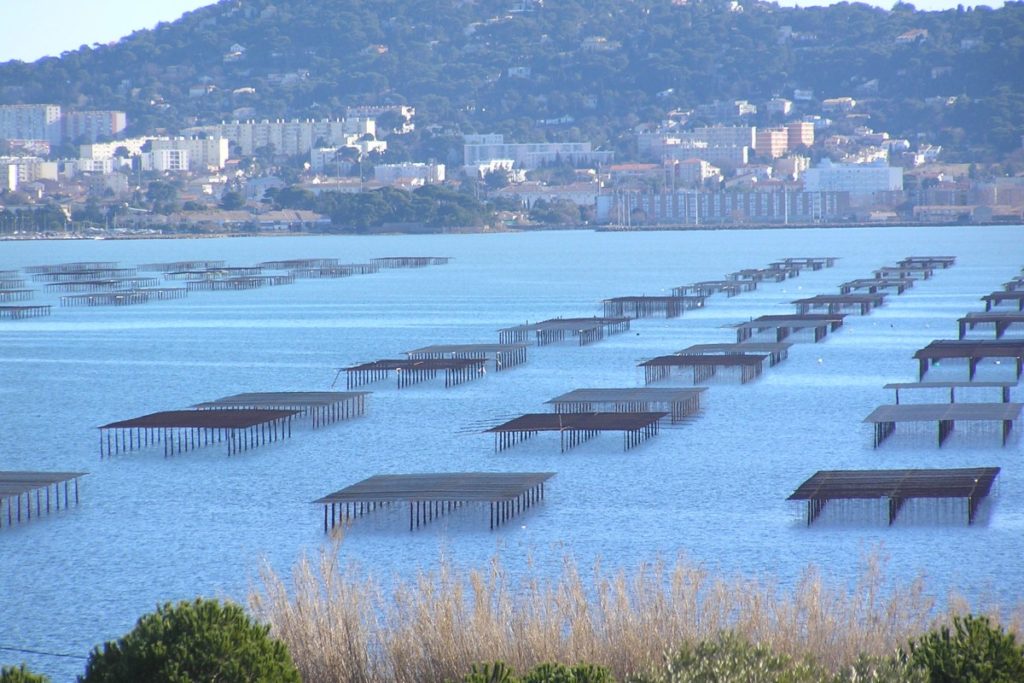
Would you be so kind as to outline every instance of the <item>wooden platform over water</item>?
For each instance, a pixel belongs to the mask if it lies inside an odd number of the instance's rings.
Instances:
[[[4,303],[20,301],[26,301],[31,300],[34,294],[34,290],[30,289],[0,289],[0,303]]]
[[[513,344],[495,344],[450,344],[432,345],[403,352],[411,359],[433,359],[456,358],[483,359],[492,358],[495,370],[500,371],[509,369],[520,365],[526,362],[528,345],[523,343]]]
[[[302,392],[290,391],[288,392],[254,392],[238,394],[195,405],[193,408],[211,410],[232,410],[242,408],[255,408],[296,411],[297,414],[310,417],[313,428],[332,423],[359,417],[364,415],[366,398],[371,392]]]
[[[819,471],[803,483],[787,500],[807,502],[806,524],[811,525],[821,514],[827,503],[838,500],[883,500],[888,508],[888,521],[891,526],[907,500],[914,499],[965,499],[967,503],[967,524],[973,524],[979,506],[990,491],[1000,468],[996,467],[947,469],[854,470],[831,470]]]
[[[986,311],[990,311],[994,308],[1008,302],[1017,306],[1018,311],[1024,311],[1024,290],[1020,291],[1004,291],[995,291],[980,298],[985,302],[985,307]]]
[[[605,411],[618,412],[649,412],[668,411],[673,423],[681,422],[700,411],[701,405],[701,395],[706,391],[706,387],[688,388],[646,388],[592,388],[576,389],[545,402],[551,405],[556,413],[584,413]]]
[[[195,409],[157,412],[139,417],[107,424],[100,427],[100,457],[148,448],[162,442],[164,457],[214,444],[226,442],[228,456],[233,454],[290,437],[292,418],[301,411],[293,409],[238,408],[230,410],[208,410]]]
[[[452,259],[450,257],[420,256],[393,256],[389,257],[371,258],[370,263],[375,264],[382,268],[408,268],[423,267],[435,265],[445,265]]]
[[[765,343],[757,342],[741,342],[739,343],[712,343],[692,345],[675,353],[678,355],[722,355],[745,354],[767,354],[769,358],[769,367],[774,366],[788,358],[789,349],[795,344],[788,342]]]
[[[873,293],[860,294],[852,292],[848,294],[839,294],[833,295],[821,294],[810,297],[794,300],[790,303],[795,305],[799,314],[806,314],[817,309],[823,309],[832,314],[856,309],[862,315],[868,315],[874,308],[882,306],[887,295],[883,293]]]
[[[496,453],[505,450],[541,432],[559,432],[562,452],[593,438],[602,432],[613,431],[623,432],[623,451],[638,445],[658,433],[660,420],[669,414],[667,412],[636,412],[533,413],[526,414],[484,431],[494,434]]]
[[[0,319],[4,319],[17,320],[49,316],[51,313],[51,305],[17,305],[15,306],[0,306]]]
[[[477,379],[486,373],[486,358],[410,358],[408,359],[383,359],[340,369],[346,373],[347,388],[351,389],[355,387],[383,380],[393,373],[396,377],[399,389],[434,378],[441,372],[445,372],[445,387],[451,387]]]
[[[32,494],[35,493],[35,513],[38,518],[43,512],[51,513],[51,505],[57,510],[61,509],[61,491],[63,487],[63,500],[65,509],[69,506],[73,495],[75,505],[79,503],[78,479],[86,475],[86,472],[0,471],[0,528],[3,527],[3,508],[6,500],[6,515],[8,527],[23,520],[31,520],[33,515]],[[51,486],[53,490],[53,497],[51,501]],[[73,494],[69,487],[73,484]],[[24,498],[24,518],[23,515],[23,496]]]
[[[877,449],[895,430],[897,423],[928,422],[936,422],[938,429],[938,447],[942,445],[953,431],[956,422],[988,422],[1001,424],[1002,445],[1006,445],[1014,423],[1020,416],[1023,403],[954,403],[932,404],[901,404],[880,406],[865,418],[864,422],[874,424],[874,445]]]
[[[972,330],[981,325],[992,325],[995,339],[1001,339],[1011,326],[1024,324],[1024,312],[1017,313],[987,312],[971,312],[958,319],[959,333],[959,339],[964,339],[968,330]]]
[[[842,283],[839,287],[841,294],[847,294],[861,290],[866,290],[870,293],[875,293],[886,290],[895,289],[898,294],[902,294],[908,289],[913,287],[915,280],[912,278],[861,278]]]
[[[708,381],[717,374],[720,369],[733,368],[739,369],[740,384],[745,384],[758,378],[762,374],[765,362],[770,358],[765,354],[740,353],[736,354],[674,354],[657,357],[639,363],[637,367],[644,367],[646,385],[669,378],[674,369],[688,368],[692,370],[693,383],[697,384]]]
[[[919,380],[923,378],[933,364],[945,360],[954,359],[967,360],[969,379],[974,380],[980,360],[991,358],[1009,358],[1015,361],[1016,378],[1020,379],[1024,368],[1024,340],[1003,340],[934,340],[925,347],[915,352],[913,357],[919,361]]]
[[[531,334],[535,336],[536,345],[542,346],[562,341],[569,335],[577,338],[581,347],[601,340],[610,335],[624,332],[630,330],[630,317],[592,317],[590,318],[557,318],[505,328],[499,330],[499,342],[505,344],[528,342]]]
[[[605,317],[610,318],[618,317],[639,318],[653,317],[661,315],[667,318],[674,318],[679,317],[687,310],[699,309],[704,307],[706,297],[702,295],[642,296],[623,296],[606,299],[602,301]]]
[[[376,475],[316,500],[312,503],[324,506],[324,531],[383,507],[409,503],[409,531],[468,504],[490,504],[490,528],[494,529],[543,500],[545,482],[556,474],[552,472],[521,472],[503,473],[464,472],[460,473],[439,473]]]
[[[707,297],[717,293],[724,293],[730,298],[744,292],[757,290],[757,280],[743,280],[739,281],[727,280],[709,280],[673,287],[672,296],[698,295]]]
[[[956,388],[968,389],[973,388],[997,388],[1001,390],[1002,402],[1006,403],[1010,402],[1010,392],[1011,388],[1018,385],[1018,381],[930,381],[924,382],[889,383],[884,385],[884,389],[895,389],[895,403],[900,405],[900,390],[949,389],[949,403],[956,403]]]
[[[826,338],[829,331],[834,331],[843,325],[845,314],[829,314],[764,315],[746,322],[730,325],[737,333],[737,343],[745,342],[751,339],[754,334],[770,330],[775,330],[776,341],[781,342],[788,338],[796,331],[806,329],[814,329],[814,341],[818,342]]]

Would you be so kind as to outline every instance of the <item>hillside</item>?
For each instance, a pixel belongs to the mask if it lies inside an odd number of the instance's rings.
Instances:
[[[628,153],[628,142],[619,136],[637,123],[658,120],[665,112],[722,99],[763,101],[775,95],[792,98],[794,89],[812,90],[815,100],[848,95],[858,99],[871,127],[911,138],[920,131],[958,157],[994,161],[1020,146],[1024,107],[1024,3],[1008,3],[1004,8],[921,12],[903,3],[888,11],[857,4],[797,9],[756,2],[639,0],[225,0],[150,31],[139,31],[113,45],[87,47],[33,63],[0,63],[0,103],[53,102],[69,107],[126,110],[132,132],[170,129],[236,117],[318,117],[343,115],[346,104],[408,103],[417,107],[419,129],[502,132],[518,140],[584,138]],[[429,155],[431,139],[421,133],[412,143]],[[210,85],[208,94],[190,96],[190,87]]]

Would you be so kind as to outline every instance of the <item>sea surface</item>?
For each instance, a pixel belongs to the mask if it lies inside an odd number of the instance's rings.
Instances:
[[[449,256],[449,264],[238,292],[195,292],[186,299],[129,307],[59,308],[57,295],[38,292],[34,302],[55,304],[52,317],[0,323],[0,470],[85,471],[78,506],[0,530],[0,647],[85,656],[93,646],[122,635],[158,604],[202,595],[244,600],[264,561],[284,575],[299,558],[328,546],[317,498],[379,472],[554,471],[543,502],[496,531],[489,530],[486,510],[469,508],[410,533],[405,510],[367,516],[349,529],[340,554],[384,582],[434,568],[443,556],[464,567],[483,566],[496,555],[508,569],[556,577],[569,556],[581,566],[625,567],[682,555],[722,576],[764,577],[791,586],[810,563],[841,586],[856,579],[867,554],[882,553],[892,583],[924,577],[927,590],[941,597],[954,590],[977,602],[1018,605],[1024,583],[1024,455],[1019,428],[1002,448],[997,428],[959,429],[938,449],[933,426],[900,430],[877,450],[864,416],[894,398],[883,384],[917,379],[914,351],[936,338],[956,338],[956,317],[983,308],[978,297],[997,289],[1024,266],[1024,227],[758,230],[628,233],[567,231],[472,235],[0,242],[0,270],[67,261],[145,262],[212,259],[245,266],[272,259],[334,257],[347,264],[387,256]],[[637,319],[629,331],[584,348],[567,342],[530,349],[527,364],[446,390],[441,379],[398,390],[392,380],[370,384],[367,416],[318,430],[296,429],[289,440],[230,457],[218,446],[165,458],[160,449],[99,458],[98,425],[242,392],[329,390],[339,368],[432,344],[497,342],[498,328],[547,318],[601,315],[600,300],[614,296],[667,294],[675,287],[789,256],[838,256],[838,265],[730,298],[715,294],[704,309],[673,319]],[[801,334],[788,359],[743,387],[726,372],[709,386],[700,416],[624,453],[621,435],[608,433],[561,454],[557,435],[543,434],[499,454],[485,428],[523,413],[548,411],[545,401],[575,388],[643,386],[639,361],[699,343],[734,341],[735,331],[724,326],[765,314],[792,312],[792,299],[837,291],[837,286],[910,255],[955,255],[958,262],[867,316],[850,315],[842,328],[817,345]],[[891,528],[879,504],[806,527],[803,507],[785,498],[817,469],[1001,466],[995,494],[970,528],[963,505],[909,506]],[[0,665],[22,663],[65,682],[83,670],[83,660],[0,648]],[[1012,364],[985,361],[978,379],[1012,377]],[[928,378],[964,378],[966,366],[946,362]],[[690,386],[684,374],[655,386]],[[978,390],[965,400],[999,400]]]

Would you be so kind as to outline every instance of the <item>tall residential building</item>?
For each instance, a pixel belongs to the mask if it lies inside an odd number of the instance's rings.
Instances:
[[[374,166],[374,179],[380,183],[392,184],[403,181],[425,184],[439,183],[445,181],[445,166],[442,164],[405,162],[397,164],[383,164]]]
[[[774,159],[782,156],[787,152],[788,136],[787,128],[778,128],[776,129],[760,129],[756,131],[755,142],[755,149],[760,159]]]
[[[802,146],[811,147],[814,143],[814,123],[805,121],[797,121],[787,124],[786,129],[788,134],[787,149],[791,151]]]
[[[744,146],[754,149],[757,129],[752,126],[709,126],[707,127],[695,127],[691,132],[690,138],[696,141],[706,142],[709,147],[728,146]]]
[[[184,172],[189,170],[189,166],[190,160],[188,151],[183,149],[161,149],[142,154],[142,169],[146,171],[171,172]]]
[[[49,104],[20,104],[18,105],[0,105],[0,139],[44,140],[52,144],[58,144],[62,141],[61,106]]]
[[[903,169],[899,167],[891,167],[883,163],[867,164],[836,164],[825,158],[817,167],[806,170],[803,175],[805,190],[809,192],[848,192],[852,200],[869,200],[877,193],[903,191]]]
[[[6,156],[0,158],[0,187],[13,191],[18,189],[19,185],[34,182],[41,179],[57,180],[57,162],[48,162],[38,157],[14,157]]]
[[[167,150],[181,150],[187,153],[187,170],[198,171],[219,170],[225,167],[229,154],[229,143],[227,139],[222,137],[208,137],[180,138],[170,138],[152,139],[151,152],[161,152]]]
[[[155,138],[149,137],[138,137],[109,142],[97,142],[81,145],[79,155],[81,159],[100,160],[113,159],[118,149],[123,147],[127,152],[129,156],[138,156],[142,154],[142,147]]]
[[[353,135],[376,137],[375,121],[371,118],[346,118],[342,119],[305,120],[247,121],[223,122],[219,124],[192,127],[183,131],[188,137],[204,134],[208,137],[226,138],[233,145],[239,145],[242,156],[252,156],[258,149],[269,147],[277,154],[293,156],[309,154],[314,147],[335,147],[348,145]]]
[[[750,147],[743,145],[733,145],[707,146],[703,143],[684,142],[680,144],[664,148],[663,155],[665,159],[672,159],[680,161],[685,161],[692,158],[700,159],[719,167],[734,169],[748,164]]]
[[[590,163],[606,164],[612,162],[613,152],[593,151],[589,142],[519,143],[505,143],[502,134],[490,134],[486,135],[468,135],[464,137],[464,166],[471,167],[497,159],[512,159],[520,168],[533,169],[543,165],[560,161],[565,161],[573,164]]]
[[[63,138],[74,142],[81,141],[87,143],[91,143],[103,138],[112,138],[124,130],[127,122],[125,111],[71,111],[64,114],[63,121]]]

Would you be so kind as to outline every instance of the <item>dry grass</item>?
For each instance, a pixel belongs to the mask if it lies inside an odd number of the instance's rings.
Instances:
[[[338,565],[338,547],[323,550],[317,564],[303,558],[293,569],[290,588],[268,567],[261,574],[261,585],[249,594],[253,613],[271,626],[271,634],[287,643],[305,682],[433,681],[458,680],[477,662],[502,660],[521,672],[545,661],[596,663],[608,667],[620,680],[630,674],[648,671],[682,643],[698,643],[727,630],[796,658],[810,656],[833,671],[850,664],[861,654],[886,656],[943,618],[935,613],[935,599],[925,593],[921,579],[897,586],[887,585],[878,553],[866,558],[856,587],[829,585],[814,568],[807,570],[795,588],[785,591],[761,580],[713,578],[705,568],[682,559],[641,565],[634,570],[607,575],[598,566],[586,580],[572,561],[565,561],[562,576],[549,581],[532,576],[515,581],[496,559],[485,569],[461,571],[444,561],[439,571],[396,585],[385,594],[378,584]],[[966,612],[966,604],[950,599],[951,610]]]

